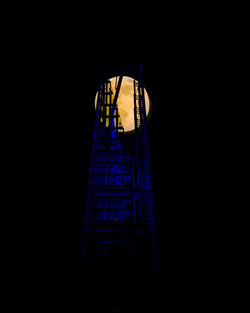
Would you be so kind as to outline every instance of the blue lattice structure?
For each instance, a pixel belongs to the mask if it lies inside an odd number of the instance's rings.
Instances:
[[[153,260],[157,265],[156,239],[153,205],[152,190],[148,149],[144,90],[141,75],[138,83],[134,79],[134,119],[135,123],[134,148],[130,146],[127,141],[118,111],[117,100],[123,76],[119,76],[119,81],[116,85],[116,90],[112,90],[110,81],[106,80],[103,81],[98,92],[90,171],[84,231],[84,243],[83,248],[84,258],[91,260],[101,257],[113,257],[148,258]]]

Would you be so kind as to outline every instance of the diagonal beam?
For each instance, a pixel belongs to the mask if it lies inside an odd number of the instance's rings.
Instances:
[[[113,105],[115,106],[117,102],[118,97],[121,85],[123,77],[124,76],[119,76],[119,79],[118,84],[116,90],[115,97],[114,95]]]

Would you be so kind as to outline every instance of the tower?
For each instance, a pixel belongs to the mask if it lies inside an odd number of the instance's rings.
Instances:
[[[109,80],[104,79],[98,92],[90,170],[84,230],[83,254],[85,260],[90,263],[100,259],[110,262],[121,260],[128,260],[138,262],[146,261],[158,270],[157,257],[155,223],[149,158],[144,90],[141,71],[140,69],[138,81],[134,80],[134,116],[135,130],[133,136],[133,146],[128,140],[122,126],[117,103],[123,76],[120,76],[114,91]]]

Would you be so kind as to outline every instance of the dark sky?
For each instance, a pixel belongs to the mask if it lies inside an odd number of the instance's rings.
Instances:
[[[222,111],[217,97],[218,79],[214,79],[214,63],[219,61],[202,43],[198,45],[189,37],[180,41],[176,38],[166,37],[167,46],[155,45],[150,49],[128,49],[119,54],[121,47],[116,47],[117,53],[102,50],[104,46],[98,42],[77,43],[76,36],[67,37],[56,42],[50,37],[51,43],[44,46],[37,44],[30,55],[28,77],[26,87],[29,91],[27,104],[23,107],[31,125],[27,129],[29,156],[26,162],[33,168],[30,189],[26,191],[31,205],[28,213],[29,219],[27,231],[27,255],[30,255],[30,265],[34,270],[34,281],[46,284],[46,294],[70,307],[97,300],[91,297],[98,290],[97,297],[103,295],[101,290],[107,289],[106,283],[115,280],[112,289],[117,284],[124,289],[125,297],[143,302],[148,306],[142,291],[137,295],[137,283],[149,282],[147,272],[131,281],[132,291],[116,276],[120,274],[115,272],[113,277],[99,280],[96,276],[85,278],[81,262],[81,245],[83,233],[83,223],[94,122],[94,99],[103,71],[114,72],[143,65],[144,82],[152,104],[152,112],[148,127],[149,145],[156,218],[160,249],[161,271],[156,280],[143,288],[156,297],[159,306],[166,301],[166,294],[173,303],[180,295],[184,301],[195,301],[194,297],[206,297],[199,287],[207,286],[208,278],[217,267],[215,263],[218,246],[214,245],[218,219],[218,203],[215,198],[219,192],[220,173],[218,176],[220,140],[217,136],[217,113]],[[59,295],[52,295],[55,289]]]

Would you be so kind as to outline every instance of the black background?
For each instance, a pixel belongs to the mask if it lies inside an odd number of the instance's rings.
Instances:
[[[24,133],[16,135],[22,140],[18,149],[21,172],[20,179],[22,205],[25,209],[18,213],[23,221],[20,254],[23,260],[17,262],[29,288],[27,292],[37,305],[93,312],[95,307],[110,307],[115,294],[126,311],[146,312],[159,312],[161,307],[199,307],[200,303],[208,308],[219,296],[221,263],[220,259],[223,237],[219,236],[223,212],[219,196],[222,192],[221,178],[223,174],[222,166],[223,132],[220,128],[221,114],[223,110],[220,93],[221,57],[217,43],[209,46],[209,38],[202,32],[191,36],[191,30],[177,29],[156,40],[154,36],[127,42],[126,47],[111,42],[109,47],[104,39],[99,41],[101,35],[97,33],[95,39],[81,38],[79,32],[74,32],[72,27],[70,32],[57,33],[55,28],[43,39],[35,33],[39,40],[20,43],[19,49],[24,51],[19,63],[17,80],[22,82],[20,90],[22,101],[21,113],[23,117],[20,122]],[[94,122],[94,99],[103,71],[113,73],[129,68],[138,68],[141,63],[143,67],[144,83],[151,101],[152,109],[148,123],[149,145],[154,199],[160,257],[160,273],[154,277],[145,269],[127,276],[126,269],[110,273],[90,273],[82,266],[81,255],[84,217]]]

